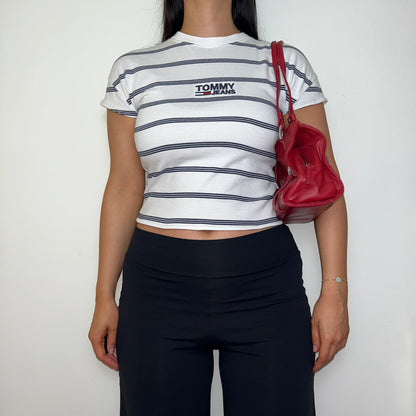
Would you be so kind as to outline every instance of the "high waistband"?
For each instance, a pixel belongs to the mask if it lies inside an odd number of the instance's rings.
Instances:
[[[136,228],[126,256],[125,261],[142,264],[155,269],[171,273],[199,277],[224,277],[252,273],[272,267],[285,262],[287,258],[296,255],[301,255],[290,230],[285,223],[268,229],[237,237],[209,240],[199,240],[174,237],[159,234]]]

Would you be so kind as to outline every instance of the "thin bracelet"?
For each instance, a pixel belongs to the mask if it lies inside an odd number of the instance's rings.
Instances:
[[[346,279],[342,279],[339,277],[335,277],[337,278],[323,279],[322,278],[321,282],[325,281],[336,280],[334,281],[339,282],[343,281],[348,284],[348,281]]]

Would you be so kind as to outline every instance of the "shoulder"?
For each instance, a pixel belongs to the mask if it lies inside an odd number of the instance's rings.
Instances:
[[[318,78],[309,60],[304,52],[296,46],[283,42],[283,53],[285,61],[287,71],[288,81],[295,82],[301,82],[305,83],[310,86],[315,83],[319,83]]]
[[[300,49],[292,44],[284,42],[283,45],[283,53],[285,60],[286,65],[288,70],[294,70],[296,73],[296,70],[300,70],[304,72],[304,70],[310,71],[312,69],[309,61],[305,53]]]
[[[304,80],[307,84],[309,80],[311,83],[316,76],[314,71],[310,62],[303,51],[293,45],[284,43],[283,46],[283,52],[286,64],[287,70],[294,73],[292,74]]]
[[[322,102],[326,102],[327,100],[322,91],[318,77],[304,52],[296,46],[283,42],[283,52],[286,68],[286,75],[287,83],[290,88],[291,93],[295,110],[306,106]],[[281,79],[281,92],[279,102],[279,106],[282,110],[284,114],[288,111],[288,101],[289,99],[287,86],[283,79]]]
[[[168,53],[171,48],[175,47],[175,43],[170,41],[170,38],[168,40],[150,45],[148,45],[135,49],[127,51],[118,56],[113,62],[113,67],[121,69],[126,69],[133,68],[147,64],[151,64],[153,62],[157,62],[160,57]]]
[[[283,52],[286,64],[289,70],[295,68],[304,68],[310,67],[310,63],[306,55],[302,50],[290,43],[283,42]],[[265,50],[265,52],[269,54],[270,61],[271,63],[271,45],[272,41],[261,39],[257,40],[257,39],[251,37],[247,37],[248,43],[257,48]]]
[[[283,52],[286,60],[291,61],[297,61],[299,62],[308,60],[304,52],[297,47],[291,44],[285,43],[283,43]]]

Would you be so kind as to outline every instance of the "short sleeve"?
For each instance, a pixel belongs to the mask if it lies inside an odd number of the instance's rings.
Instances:
[[[291,91],[294,110],[311,105],[321,103],[326,103],[327,99],[323,93],[318,77],[305,55],[298,49],[288,44],[284,44],[283,49],[286,65],[286,76]],[[283,79],[281,79],[281,90],[279,100],[279,107],[285,115],[288,111],[288,106],[289,98],[285,84]]]
[[[106,91],[103,99],[100,103],[102,106],[113,111],[127,116],[137,118],[137,111],[130,98],[130,94],[131,92],[129,88],[128,81],[126,78],[126,69],[123,63],[123,57],[119,57],[112,65],[108,79]]]

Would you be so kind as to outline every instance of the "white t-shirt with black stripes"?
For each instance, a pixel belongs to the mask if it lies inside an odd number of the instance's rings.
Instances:
[[[146,182],[143,204],[135,221],[161,228],[200,229],[210,230],[255,229],[281,224],[272,207],[272,198],[277,188],[273,168],[276,162],[274,148],[277,138],[276,83],[269,41],[255,39],[243,32],[217,37],[198,37],[179,31],[164,42],[129,52],[116,59],[110,71],[106,93],[101,103],[104,107],[136,119],[134,138],[137,151],[146,174]],[[297,49],[285,43],[284,48],[288,82],[291,88],[295,109],[326,101],[317,77],[306,57]],[[286,90],[282,81],[279,98],[279,107],[285,114],[288,110]]]

